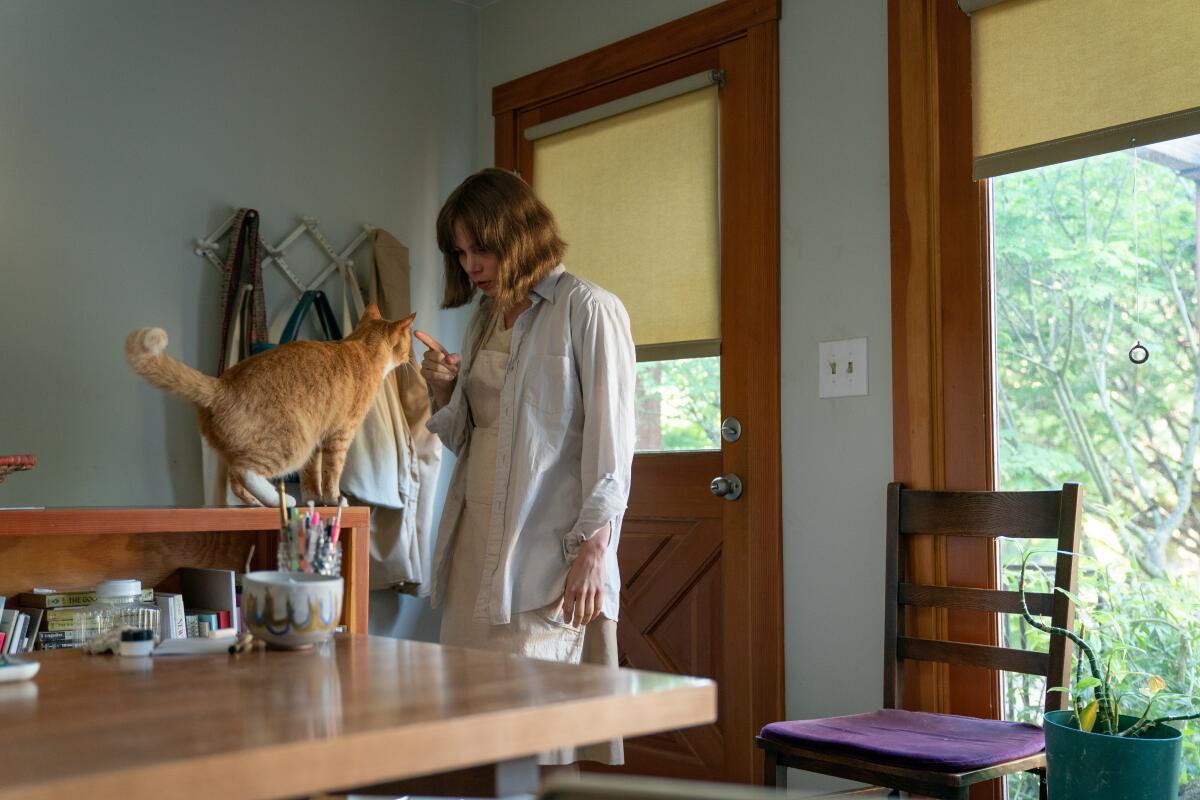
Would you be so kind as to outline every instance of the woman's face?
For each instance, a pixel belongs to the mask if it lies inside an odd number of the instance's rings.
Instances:
[[[496,293],[499,268],[496,254],[480,248],[472,239],[461,222],[454,222],[454,237],[459,263],[470,280],[487,296],[494,297]]]

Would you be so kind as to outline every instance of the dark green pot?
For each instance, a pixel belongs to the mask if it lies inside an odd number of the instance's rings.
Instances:
[[[1174,800],[1178,797],[1182,742],[1180,731],[1168,725],[1160,725],[1144,736],[1137,738],[1118,737],[1080,731],[1071,711],[1055,711],[1046,713],[1044,723],[1048,769],[1049,800]],[[1125,727],[1134,722],[1136,718],[1121,716],[1121,726]]]

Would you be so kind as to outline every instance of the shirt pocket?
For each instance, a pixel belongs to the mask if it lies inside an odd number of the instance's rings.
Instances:
[[[538,357],[531,366],[524,387],[523,398],[525,402],[547,415],[558,416],[570,411],[573,405],[574,387],[574,377],[570,358],[565,356],[542,355]]]

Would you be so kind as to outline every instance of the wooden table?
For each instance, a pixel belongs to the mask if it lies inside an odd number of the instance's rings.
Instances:
[[[257,650],[238,656],[127,658],[55,650],[32,654],[43,666],[32,683],[0,685],[0,715],[7,733],[0,745],[0,798],[250,798],[293,797],[500,762],[520,792],[537,776],[533,754],[552,748],[711,723],[716,713],[716,686],[708,680],[637,671],[566,665],[402,640],[346,634],[315,650],[291,652]]]

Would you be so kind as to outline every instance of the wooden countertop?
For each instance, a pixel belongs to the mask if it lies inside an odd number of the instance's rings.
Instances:
[[[32,682],[0,685],[0,712],[7,734],[0,746],[0,798],[100,798],[219,797],[223,800],[295,796],[439,772],[526,756],[552,748],[711,723],[716,713],[716,688],[711,680],[536,661],[492,653],[377,637],[338,635],[332,644],[306,652],[255,651],[239,656],[130,658],[86,655],[78,651],[46,651],[32,654],[43,666]]]

